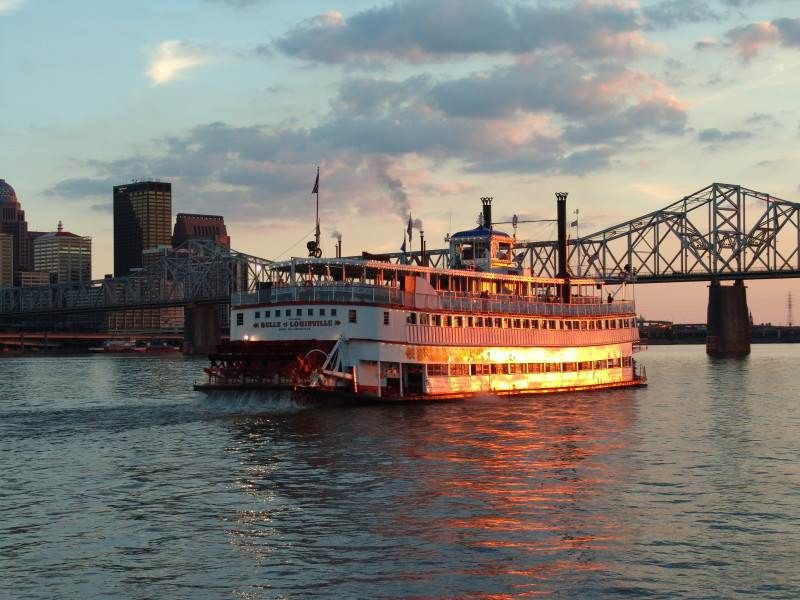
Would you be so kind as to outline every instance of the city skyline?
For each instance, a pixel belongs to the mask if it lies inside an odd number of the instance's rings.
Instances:
[[[407,211],[423,221],[430,247],[438,246],[445,233],[473,224],[478,196],[494,195],[498,216],[551,217],[554,191],[569,190],[570,209],[580,209],[582,232],[598,229],[661,207],[714,181],[735,183],[797,201],[799,178],[791,169],[800,135],[800,118],[792,100],[800,66],[800,20],[790,4],[688,1],[537,3],[515,2],[351,2],[346,6],[317,1],[289,7],[264,2],[204,1],[130,7],[88,1],[76,7],[54,7],[31,1],[0,4],[4,73],[10,94],[0,99],[1,112],[15,117],[0,124],[4,140],[1,175],[15,187],[32,229],[52,228],[53,215],[76,223],[96,241],[95,277],[111,271],[111,188],[135,178],[161,178],[175,184],[174,211],[224,214],[237,249],[273,259],[301,239],[290,254],[302,255],[306,233],[313,229],[312,187],[316,164],[321,163],[323,247],[332,256],[334,229],[344,233],[344,253],[398,250]],[[638,287],[639,310],[648,317],[688,321],[704,320],[706,284]],[[748,298],[756,321],[783,321],[785,293],[800,291],[796,281],[749,282]],[[64,49],[57,57],[34,47],[24,34],[33,27]],[[519,230],[525,238],[553,239],[545,226]],[[81,37],[57,31],[61,22],[82,22]],[[51,85],[61,90],[57,104],[49,101]]]

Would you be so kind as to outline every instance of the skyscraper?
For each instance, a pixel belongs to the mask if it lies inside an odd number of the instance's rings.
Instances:
[[[114,276],[126,276],[131,269],[142,267],[142,251],[159,246],[171,244],[171,183],[165,182],[148,181],[133,183],[114,187],[113,209],[114,221]]]
[[[179,213],[176,218],[172,239],[172,244],[175,248],[190,239],[207,239],[215,241],[219,245],[230,248],[230,238],[227,233],[224,217],[216,215],[212,215]]]
[[[57,231],[43,234],[37,237],[33,242],[34,250],[34,270],[39,272],[56,273],[58,283],[88,283],[91,279],[91,238],[79,236],[63,230],[62,222],[59,222]]]
[[[12,236],[8,234],[0,233],[0,286],[9,286],[13,285],[13,244],[14,240]]]
[[[18,200],[14,188],[3,179],[0,179],[0,232],[11,236],[13,240],[13,272],[27,271],[31,268],[29,252],[28,227],[24,213]]]

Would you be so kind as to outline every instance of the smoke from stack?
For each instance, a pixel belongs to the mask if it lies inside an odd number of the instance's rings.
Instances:
[[[371,164],[376,177],[387,188],[394,212],[406,223],[411,210],[407,192],[403,183],[400,179],[392,176],[389,172],[391,161],[387,157],[381,156],[377,156],[372,159]],[[419,230],[423,230],[423,223],[421,219],[412,219],[412,228]]]
[[[330,233],[332,238],[338,240],[336,241],[341,241],[342,237],[342,233],[338,230],[334,230]]]

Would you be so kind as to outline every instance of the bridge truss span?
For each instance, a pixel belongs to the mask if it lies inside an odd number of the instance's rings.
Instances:
[[[147,266],[125,277],[105,278],[81,285],[69,284],[56,284],[47,286],[13,287],[0,288],[0,315],[6,319],[21,315],[81,313],[137,308],[159,308],[197,304],[227,304],[233,291],[254,291],[266,277],[270,261],[228,249],[207,240],[189,240],[177,248],[153,253]]]
[[[661,209],[586,236],[571,240],[569,244],[569,261],[574,274],[608,280],[616,280],[634,277],[639,282],[697,281],[791,277],[800,277],[800,204],[791,202],[737,185],[714,183]],[[529,267],[533,275],[552,276],[557,272],[557,248],[555,242],[534,242],[516,245],[516,257],[519,265]]]

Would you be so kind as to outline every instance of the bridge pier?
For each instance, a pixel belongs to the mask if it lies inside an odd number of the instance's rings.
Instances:
[[[741,279],[737,279],[733,286],[722,286],[719,281],[712,281],[709,287],[709,296],[707,314],[707,333],[706,350],[708,355],[716,357],[729,357],[744,356],[750,353],[751,330],[746,295],[746,288]]]
[[[190,304],[184,308],[184,353],[191,355],[205,355],[215,352],[220,341],[219,306],[214,304],[202,305]]]

